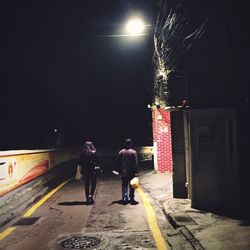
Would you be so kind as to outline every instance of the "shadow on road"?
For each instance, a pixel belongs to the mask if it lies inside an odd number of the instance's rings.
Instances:
[[[108,206],[110,206],[116,204],[125,205],[123,200],[122,199],[120,200],[116,200],[111,202]]]
[[[115,204],[125,205],[129,204],[134,205],[136,205],[140,203],[136,201],[132,201],[128,202],[130,201],[125,202],[121,199],[122,200],[116,200],[111,202],[108,206],[111,206]]]
[[[59,205],[64,206],[68,206],[83,205],[88,205],[90,204],[85,201],[74,201],[72,202],[61,202],[57,204]]]

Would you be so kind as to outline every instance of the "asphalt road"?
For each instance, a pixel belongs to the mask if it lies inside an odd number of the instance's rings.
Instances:
[[[111,174],[100,177],[98,183],[94,205],[87,205],[85,201],[84,192],[84,186],[83,182],[72,180],[67,183],[56,192],[43,202],[26,218],[21,216],[12,221],[0,230],[5,231],[9,234],[0,241],[0,250],[36,250],[59,249],[151,249],[164,249],[159,244],[159,231],[165,242],[167,242],[166,237],[171,227],[167,222],[162,210],[147,196],[149,204],[145,206],[145,201],[140,193],[136,190],[136,199],[139,203],[135,205],[128,204],[126,205],[121,204],[121,185],[119,177]],[[147,209],[151,207],[156,216],[155,221],[159,228],[158,237],[156,233],[157,229],[155,225],[151,225],[152,216]],[[170,249],[166,243],[166,249]],[[94,247],[86,247],[92,244]]]

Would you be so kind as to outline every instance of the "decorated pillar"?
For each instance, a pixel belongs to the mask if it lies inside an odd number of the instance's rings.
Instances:
[[[154,166],[156,171],[161,172],[172,172],[173,168],[172,167],[172,150],[171,133],[170,112],[165,110],[164,108],[152,108],[153,131],[153,135],[154,157]]]

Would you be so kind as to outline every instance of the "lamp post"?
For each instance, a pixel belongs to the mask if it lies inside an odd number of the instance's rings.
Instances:
[[[166,97],[167,93],[165,87],[167,79],[167,72],[164,66],[164,62],[162,60],[159,53],[157,40],[155,35],[146,28],[152,25],[146,25],[143,20],[138,17],[133,17],[127,21],[124,27],[124,31],[126,34],[126,36],[136,37],[144,35],[150,35],[154,36],[154,47],[156,55],[158,60],[157,62],[156,81],[154,84],[157,90],[154,94],[153,99],[153,106],[150,105],[151,110],[152,114],[153,143],[154,161],[154,167],[157,172],[172,172],[172,155],[171,136],[170,115],[169,111],[165,110],[167,102]]]

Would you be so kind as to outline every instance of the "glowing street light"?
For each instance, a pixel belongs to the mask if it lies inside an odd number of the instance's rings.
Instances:
[[[145,24],[142,18],[136,17],[132,17],[134,18],[130,18],[121,28],[117,30],[118,34],[111,34],[95,35],[95,37],[112,37],[110,38],[117,37],[134,37],[143,36],[152,35],[149,28],[150,27],[153,25],[149,24]]]
[[[138,18],[132,18],[134,19],[130,19],[126,24],[126,31],[128,35],[135,36],[142,35],[145,30],[145,25],[142,19]]]

